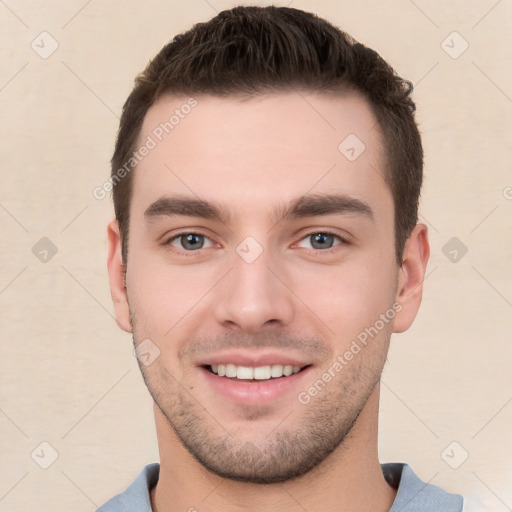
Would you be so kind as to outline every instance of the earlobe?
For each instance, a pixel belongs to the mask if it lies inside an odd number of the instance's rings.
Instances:
[[[423,283],[430,252],[428,237],[428,229],[426,225],[419,223],[414,228],[404,247],[402,264],[399,270],[398,277],[396,301],[401,304],[401,309],[396,315],[393,327],[393,332],[397,333],[406,331],[412,325],[421,304],[423,287]]]
[[[119,327],[126,332],[132,332],[125,280],[125,269],[123,263],[121,249],[121,240],[119,226],[117,220],[113,220],[108,224],[107,231],[108,251],[107,264],[111,294],[114,306],[116,321]]]

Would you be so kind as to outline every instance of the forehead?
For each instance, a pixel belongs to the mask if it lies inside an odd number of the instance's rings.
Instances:
[[[144,120],[138,142],[150,148],[138,164],[134,174],[132,209],[140,210],[164,195],[187,195],[226,204],[234,210],[263,210],[308,193],[340,193],[371,201],[377,209],[390,207],[390,192],[384,180],[384,149],[376,119],[366,100],[357,94],[349,93],[332,96],[302,92],[268,94],[244,100],[234,97],[223,98],[207,95],[189,96],[163,96],[150,108]]]

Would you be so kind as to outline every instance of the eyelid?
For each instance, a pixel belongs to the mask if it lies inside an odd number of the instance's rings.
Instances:
[[[166,232],[158,238],[165,244],[166,242],[183,235],[194,234],[203,236],[212,239],[212,238],[205,228],[192,226],[188,227],[172,229]]]
[[[341,241],[347,244],[351,242],[352,236],[348,232],[334,228],[324,228],[315,226],[311,228],[302,229],[296,236],[296,241],[302,241],[303,239],[316,234],[322,234],[329,235],[333,236],[337,238]]]

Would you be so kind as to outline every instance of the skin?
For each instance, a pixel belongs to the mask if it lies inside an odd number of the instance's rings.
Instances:
[[[417,224],[406,243],[401,267],[396,264],[394,242],[394,208],[391,193],[384,180],[384,149],[376,121],[366,101],[354,93],[333,96],[305,93],[275,93],[248,100],[197,95],[198,104],[138,165],[134,178],[125,287],[118,225],[115,220],[108,225],[110,284],[118,326],[133,335],[136,346],[148,337],[161,353],[150,365],[139,364],[153,399],[161,466],[159,482],[151,494],[153,509],[159,512],[179,510],[240,511],[388,511],[396,494],[383,478],[377,454],[379,380],[392,332],[404,332],[412,323],[420,305],[429,248],[426,225]],[[310,364],[293,389],[268,404],[236,403],[215,391],[206,381],[201,364],[209,356],[237,349],[259,355],[278,352]],[[275,213],[282,205],[306,195],[342,194],[365,202],[373,211],[373,219],[355,211],[276,220]],[[395,304],[402,308],[354,358],[307,404],[299,403],[298,393],[309,388],[349,349],[353,340]],[[223,221],[191,215],[163,215],[144,218],[148,207],[161,197],[178,196],[219,204],[231,218]],[[186,102],[186,97],[164,96],[146,114],[139,140],[143,140],[175,110]],[[365,143],[366,150],[352,163],[337,148],[348,134],[355,134]],[[248,264],[235,249],[250,235],[263,250],[256,260]],[[206,236],[202,249],[189,249],[177,235],[184,230]],[[318,249],[313,234],[327,232],[337,234]]]

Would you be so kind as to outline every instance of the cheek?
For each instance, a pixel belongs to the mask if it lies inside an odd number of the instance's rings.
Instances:
[[[311,277],[304,273],[300,279],[301,284],[297,294],[318,317],[329,327],[330,333],[344,346],[366,329],[372,326],[393,304],[395,280],[392,266],[368,262],[364,265],[359,262],[357,264],[326,267],[321,271],[317,268],[311,271]]]
[[[140,335],[168,338],[173,337],[194,313],[202,299],[214,285],[218,279],[217,274],[213,269],[199,266],[175,266],[167,264],[158,258],[150,257],[144,257],[144,253],[133,257],[127,275],[127,282],[130,307],[140,321]]]

